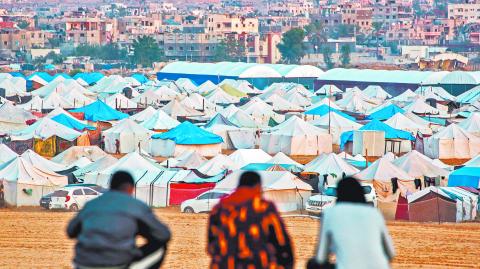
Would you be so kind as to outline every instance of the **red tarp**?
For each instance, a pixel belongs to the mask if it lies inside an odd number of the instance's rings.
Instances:
[[[201,194],[214,188],[216,183],[198,183],[200,184],[192,183],[171,183],[170,186],[169,205],[180,205],[183,201],[194,198]]]
[[[399,195],[399,199],[398,199],[395,217],[395,220],[409,220],[408,203],[407,199],[401,195]]]

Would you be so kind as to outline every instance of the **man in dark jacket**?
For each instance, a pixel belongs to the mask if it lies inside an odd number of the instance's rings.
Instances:
[[[293,255],[291,243],[283,222],[273,203],[262,199],[260,175],[253,172],[246,172],[241,176],[237,190],[229,196],[222,199],[218,205],[214,207],[209,218],[208,237],[208,252],[211,257],[211,269],[265,269],[269,268],[288,269],[293,267]]]
[[[112,177],[110,185],[110,191],[87,203],[77,216],[72,219],[67,228],[68,237],[77,239],[74,262],[77,269],[89,268],[114,268],[123,269],[135,264],[141,268],[159,268],[166,250],[166,245],[171,236],[169,229],[157,219],[151,210],[147,205],[131,196],[134,190],[134,181],[131,175],[125,172],[117,172]],[[143,237],[148,241],[144,246],[137,247],[135,242],[137,234]]]

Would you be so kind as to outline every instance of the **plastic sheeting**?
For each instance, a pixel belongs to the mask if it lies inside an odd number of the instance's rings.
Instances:
[[[201,194],[214,188],[216,183],[202,183],[198,184],[186,183],[171,183],[169,187],[170,188],[169,197],[169,205],[180,205],[183,201],[194,198]]]

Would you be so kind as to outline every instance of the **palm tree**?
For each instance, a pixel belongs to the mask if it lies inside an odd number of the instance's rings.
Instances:
[[[379,32],[382,28],[383,26],[383,22],[373,22],[372,24],[373,32],[376,38],[376,57],[378,60],[379,52]]]

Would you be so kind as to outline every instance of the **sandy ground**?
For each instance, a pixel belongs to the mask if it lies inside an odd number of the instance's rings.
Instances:
[[[70,263],[73,253],[73,242],[67,239],[64,232],[67,222],[74,214],[67,212],[50,212],[38,209],[0,210],[0,268],[70,268]],[[480,268],[480,224],[476,223],[450,224],[422,224],[402,222],[389,222],[388,226],[394,241],[398,255],[394,262],[393,268]],[[173,234],[173,240],[169,247],[168,254],[164,268],[175,268],[192,269],[208,267],[208,258],[205,252],[207,215],[203,214],[195,215],[178,213],[178,208],[156,210],[157,215],[171,227]],[[314,250],[319,226],[318,221],[307,218],[298,218],[286,217],[286,224],[295,244],[296,260],[296,268],[304,268],[305,261],[311,256]]]

